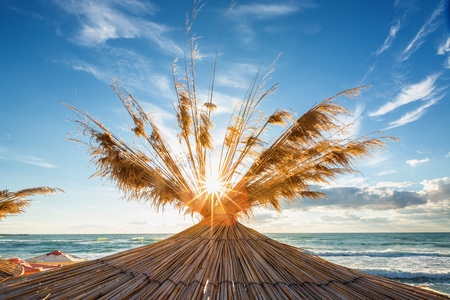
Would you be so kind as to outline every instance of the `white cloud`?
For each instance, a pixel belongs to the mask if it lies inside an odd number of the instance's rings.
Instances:
[[[392,174],[397,173],[397,171],[392,169],[385,171],[383,171],[377,174],[378,176],[382,176]]]
[[[450,69],[450,55],[449,55],[444,62],[444,64],[443,64],[446,69]]]
[[[441,178],[430,180],[425,180],[421,182],[424,187],[421,193],[431,202],[435,203],[442,202],[446,202],[450,203],[450,177]]]
[[[448,37],[446,41],[447,42],[445,42],[440,46],[439,47],[437,53],[437,54],[442,55],[447,54],[445,53],[450,52],[450,37]]]
[[[111,77],[110,77],[101,70],[98,68],[94,66],[84,62],[79,62],[72,65],[72,68],[77,71],[82,71],[88,73],[92,75],[98,79],[102,81],[105,81],[106,79],[111,80]]]
[[[448,37],[446,41],[441,45],[439,47],[437,53],[439,55],[447,55],[446,59],[444,62],[444,66],[446,69],[450,69],[450,37]]]
[[[258,72],[259,67],[256,65],[248,63],[227,63],[226,65],[227,69],[223,71],[216,75],[215,84],[218,86],[231,87],[233,88],[248,89],[250,85],[251,81]]]
[[[42,159],[31,156],[20,156],[17,160],[24,163],[34,165],[41,167],[48,168],[57,168],[57,166],[45,161]]]
[[[426,159],[419,160],[415,159],[406,161],[406,163],[413,167],[417,167],[415,166],[426,163],[430,161],[428,158],[424,158]]]
[[[81,26],[78,30],[77,34],[72,40],[78,44],[85,46],[91,47],[105,44],[108,40],[113,39],[145,38],[153,42],[166,52],[178,55],[182,55],[182,49],[165,35],[170,29],[166,26],[148,21],[148,17],[153,14],[155,9],[149,2],[136,0],[124,1],[97,1],[87,0],[77,1],[74,0],[70,1],[55,1],[56,5],[68,13],[76,16]]]
[[[331,188],[350,187],[356,187],[367,186],[366,182],[365,184],[366,178],[362,177],[357,177],[354,175],[347,175],[345,176],[341,176],[336,180],[332,182],[331,181],[329,185],[325,185],[321,186],[324,188],[328,188],[333,187]]]
[[[239,32],[244,39],[244,43],[249,44],[256,34],[253,28],[253,23],[257,21],[267,22],[269,20],[273,20],[288,16],[308,8],[315,8],[318,6],[311,0],[305,0],[296,2],[286,1],[283,3],[278,2],[274,4],[259,3],[245,4],[235,6],[231,12],[230,17],[237,27]],[[276,32],[279,30],[272,26],[269,31]],[[268,28],[268,24],[262,23],[265,28]]]
[[[363,161],[363,165],[372,167],[376,167],[378,166],[383,162],[389,159],[390,157],[390,155],[385,153],[381,153],[380,152],[376,153],[370,158]]]
[[[378,182],[375,187],[378,188],[389,188],[387,187],[399,189],[407,187],[412,185],[414,183],[410,182]]]
[[[102,54],[98,56],[93,63],[85,61],[79,60],[71,62],[65,62],[75,70],[88,73],[96,77],[97,79],[106,83],[110,83],[113,77],[118,79],[123,82],[125,88],[129,88],[133,87],[165,98],[173,99],[174,93],[172,80],[166,75],[155,71],[151,61],[139,54],[129,50],[117,48],[104,47]]]
[[[361,117],[364,110],[364,106],[360,104],[357,104],[354,110],[350,112],[350,115],[346,115],[342,116],[339,118],[339,122],[344,126],[345,126],[345,131],[336,135],[336,138],[343,138],[341,139],[349,138],[353,138],[359,135],[361,122],[362,118]]]
[[[343,222],[352,222],[361,220],[361,217],[354,212],[348,211],[345,212],[336,214],[337,215],[326,215],[319,217],[319,219],[325,222],[336,222],[334,221]]]
[[[0,153],[4,153],[4,156],[0,158],[1,159],[16,161],[17,161],[28,164],[46,168],[58,168],[57,166],[44,160],[43,159],[32,156],[19,154],[10,152],[8,149],[0,147]]]
[[[426,37],[434,31],[442,22],[436,20],[441,13],[445,11],[445,2],[442,0],[437,7],[433,12],[431,16],[421,28],[414,38],[408,45],[405,49],[402,54],[398,59],[400,61],[404,61],[408,59],[415,51],[419,49],[421,45],[425,42]]]
[[[241,18],[242,17],[260,19],[274,18],[294,13],[304,8],[314,8],[317,6],[311,1],[304,1],[296,4],[291,2],[287,3],[267,4],[256,3],[239,5],[234,8],[231,13],[233,16]]]
[[[375,52],[375,56],[378,56],[385,51],[390,48],[399,30],[401,25],[400,20],[397,20],[394,25],[391,26],[389,34],[386,38],[382,46]]]
[[[450,158],[450,152],[447,152],[449,153],[445,155],[445,158]]]
[[[390,182],[380,183],[375,186],[343,187],[320,190],[330,196],[320,203],[315,201],[307,200],[297,202],[293,205],[282,203],[283,209],[297,209],[302,211],[317,210],[325,211],[336,210],[367,210],[378,211],[395,210],[417,208],[424,208],[426,213],[433,209],[437,213],[446,213],[450,207],[450,177],[445,177],[436,179],[422,181],[423,189],[419,191],[402,191],[403,188],[409,187],[414,183],[408,182]],[[438,210],[446,206],[446,210]]]
[[[420,100],[425,101],[430,100],[436,97],[437,92],[437,88],[435,83],[440,74],[432,74],[422,81],[416,84],[408,85],[403,87],[401,91],[397,96],[394,101],[388,102],[378,109],[377,111],[369,113],[369,116],[380,116],[388,113],[406,104]]]
[[[214,111],[214,115],[217,115],[227,113],[232,113],[234,109],[240,100],[239,98],[220,92],[216,91],[214,91],[213,98],[213,102],[216,106],[216,109]],[[210,96],[210,92],[206,90],[200,90],[198,93],[198,97],[202,103],[205,103]]]
[[[374,70],[376,66],[376,63],[375,63],[371,65],[368,69],[363,77],[360,81],[361,86],[362,85],[364,81],[365,82],[368,77]]]
[[[11,137],[8,133],[4,132],[0,132],[0,139],[4,139],[9,140],[11,139]]]
[[[389,123],[389,126],[385,129],[391,129],[397,127],[402,126],[406,124],[417,120],[421,118],[425,113],[428,107],[429,107],[435,104],[441,99],[444,97],[442,96],[439,97],[431,100],[415,110],[407,113],[405,114],[399,119],[395,121]]]

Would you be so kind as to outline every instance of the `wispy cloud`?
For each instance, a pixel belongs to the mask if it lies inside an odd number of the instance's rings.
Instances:
[[[388,127],[385,129],[390,129],[404,125],[420,119],[426,112],[429,107],[435,104],[444,97],[443,96],[442,94],[440,97],[434,98],[427,102],[423,105],[418,108],[403,115],[400,119],[390,122]]]
[[[376,188],[393,188],[400,189],[411,186],[414,183],[410,182],[378,182],[375,187]]]
[[[397,173],[397,171],[392,169],[385,171],[383,171],[377,174],[378,176],[382,176],[392,174]]]
[[[302,1],[297,3],[289,2],[284,3],[268,4],[256,3],[239,5],[234,8],[232,12],[233,16],[261,19],[274,18],[278,17],[283,16],[297,12],[305,8],[315,8],[317,5],[312,1]]]
[[[385,51],[390,48],[401,26],[401,24],[400,20],[396,20],[394,24],[391,26],[390,31],[383,44],[375,53],[375,56],[378,56]]]
[[[114,0],[110,1],[76,0],[64,1],[56,0],[55,4],[68,13],[77,17],[80,26],[75,36],[70,38],[73,41],[78,44],[91,47],[101,45],[112,39],[119,39],[142,38],[147,39],[153,42],[166,52],[178,55],[182,54],[182,49],[166,36],[166,33],[171,30],[167,26],[153,22],[147,19],[154,14],[155,8],[150,2],[146,1],[132,0],[124,1]]]
[[[5,132],[0,132],[0,139],[10,140],[11,138],[10,134],[9,134]]]
[[[415,159],[411,160],[407,160],[406,163],[413,167],[415,167],[421,164],[422,164],[426,163],[430,161],[428,158],[424,158],[426,159],[419,160]]]
[[[42,159],[34,156],[25,155],[11,152],[9,149],[0,147],[0,153],[2,153],[1,159],[7,160],[16,161],[23,163],[37,166],[47,168],[58,168],[57,166]]]
[[[98,79],[106,83],[110,83],[113,77],[123,81],[127,87],[134,87],[144,91],[156,94],[170,99],[174,94],[172,81],[166,75],[155,71],[151,61],[143,56],[133,51],[119,48],[104,47],[102,51],[103,55],[95,55],[96,59],[91,62],[79,59],[72,61],[64,62],[75,70],[85,72],[94,76]]]
[[[227,69],[221,72],[217,75],[215,83],[216,85],[221,86],[243,89],[248,89],[250,85],[251,81],[258,72],[259,66],[255,64],[245,63],[227,63]]]
[[[437,92],[437,88],[435,84],[436,80],[439,76],[439,74],[434,74],[429,76],[424,80],[416,84],[408,85],[403,87],[400,92],[397,96],[394,101],[388,102],[378,109],[377,111],[369,113],[369,116],[380,116],[388,113],[406,104],[420,100],[425,101],[430,100],[436,97]]]
[[[56,166],[42,159],[36,157],[30,156],[22,156],[17,159],[17,160],[24,163],[33,165],[46,168],[57,168]]]
[[[427,36],[430,34],[443,23],[442,20],[438,19],[438,16],[445,11],[445,2],[442,0],[438,5],[436,9],[435,9],[430,17],[420,29],[416,35],[413,39],[408,45],[398,59],[400,61],[404,61],[408,59],[413,53],[419,49],[421,45],[425,42]]]
[[[315,8],[318,6],[311,0],[305,0],[296,2],[288,1],[278,2],[274,4],[262,3],[257,3],[237,5],[231,12],[230,16],[231,20],[235,23],[244,38],[244,42],[249,43],[255,35],[255,32],[253,28],[253,23],[257,21],[263,21],[272,20],[287,16],[309,8]],[[270,30],[274,30],[273,26]]]
[[[404,86],[394,100],[388,102],[375,111],[368,114],[370,116],[381,116],[391,112],[407,104],[419,101],[425,102],[421,106],[411,111],[405,113],[398,119],[389,123],[386,129],[390,129],[404,125],[420,119],[426,112],[429,107],[435,104],[443,98],[444,94],[441,93],[443,89],[437,86],[436,82],[440,75],[440,72],[427,77],[427,78],[418,83]]]
[[[443,65],[444,65],[444,68],[449,69],[450,69],[450,37],[448,37],[446,41],[442,44],[439,47],[437,53],[439,55],[446,55],[446,58]]]
[[[360,81],[361,86],[364,82],[365,82],[368,77],[374,70],[376,66],[376,63],[373,63],[368,69],[363,77]]]
[[[437,54],[442,55],[443,55],[450,51],[450,37],[448,37],[446,41],[441,45],[440,45],[438,49]]]
[[[445,158],[450,158],[450,153],[449,151],[447,155],[445,155]]]

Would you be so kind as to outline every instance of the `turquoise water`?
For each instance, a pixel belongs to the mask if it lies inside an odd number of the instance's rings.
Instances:
[[[323,233],[307,234],[279,233],[281,234],[266,234],[271,238],[287,244],[307,250],[319,256],[328,261],[376,275],[407,283],[424,286],[450,295],[450,233],[353,233],[327,234]],[[0,236],[0,259],[17,258],[26,259],[56,250],[62,251],[89,259],[94,259],[129,249],[157,242],[170,236],[171,234],[85,234],[81,235],[48,235]]]

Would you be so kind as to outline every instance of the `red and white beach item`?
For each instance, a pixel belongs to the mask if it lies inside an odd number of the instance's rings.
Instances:
[[[58,250],[46,254],[31,258],[27,259],[25,259],[26,262],[31,263],[36,263],[46,265],[65,265],[79,262],[86,261],[87,259],[79,257],[75,255],[68,254],[64,252]]]
[[[8,259],[7,261],[13,262],[23,267],[25,276],[27,274],[43,271],[48,269],[52,269],[57,267],[61,267],[61,264],[57,265],[45,265],[41,264],[29,263],[23,260],[21,260],[17,258],[12,258],[14,259]]]

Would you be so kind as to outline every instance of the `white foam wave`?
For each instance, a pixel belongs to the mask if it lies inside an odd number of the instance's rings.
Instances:
[[[376,251],[358,251],[360,252],[354,251],[308,251],[311,253],[321,257],[324,256],[359,256],[380,257],[410,257],[417,256],[440,257],[450,257],[450,254],[446,253],[430,252],[412,252],[398,251],[387,249],[388,250]]]
[[[415,272],[409,272],[397,270],[372,269],[360,269],[360,271],[371,274],[392,279],[405,279],[416,280],[418,279],[423,280],[443,282],[448,282],[450,279],[450,272],[437,273]]]

